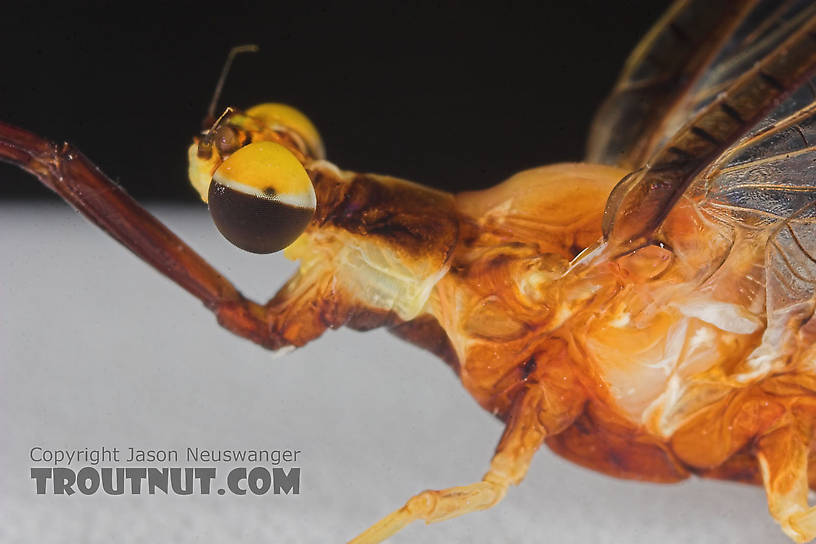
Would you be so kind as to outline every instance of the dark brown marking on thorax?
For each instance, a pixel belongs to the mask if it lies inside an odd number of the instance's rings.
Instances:
[[[528,377],[535,371],[537,367],[536,358],[531,356],[521,367],[521,372],[522,380],[527,380]]]
[[[458,236],[459,218],[453,207],[453,200],[450,195],[394,180],[359,173],[348,180],[337,178],[322,170],[315,169],[310,171],[318,203],[312,224],[319,227],[330,225],[363,236],[369,236],[383,240],[415,257],[422,257],[442,250],[446,252],[445,260],[452,251]]]

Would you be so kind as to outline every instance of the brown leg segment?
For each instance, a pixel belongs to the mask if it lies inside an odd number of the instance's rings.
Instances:
[[[296,277],[266,306],[244,298],[237,289],[201,257],[142,207],[79,152],[67,144],[58,146],[21,129],[0,122],[0,160],[23,168],[57,193],[83,215],[157,270],[203,302],[205,306],[216,314],[219,323],[232,332],[270,349],[277,349],[290,345],[301,345],[318,336],[325,330],[326,325],[315,313],[324,309],[310,304],[312,292],[302,284],[311,278]]]
[[[445,520],[471,512],[492,507],[504,497],[509,486],[519,484],[525,476],[533,456],[549,432],[558,432],[569,424],[562,413],[549,415],[544,409],[548,405],[544,389],[537,385],[532,385],[521,393],[514,403],[509,416],[506,427],[487,472],[479,482],[468,485],[440,490],[426,490],[409,499],[404,506],[383,518],[360,535],[351,540],[349,544],[371,544],[378,543],[391,536],[413,521],[420,520],[430,523]]]

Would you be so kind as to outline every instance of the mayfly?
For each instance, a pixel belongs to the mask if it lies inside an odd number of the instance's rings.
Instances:
[[[471,484],[419,493],[351,541],[358,543],[380,542],[415,520],[434,522],[491,507],[524,478],[534,453],[543,444],[576,463],[614,476],[659,482],[679,481],[694,475],[763,484],[771,513],[787,535],[799,543],[816,538],[816,507],[808,505],[808,489],[816,485],[813,447],[816,424],[816,148],[816,7],[809,2],[687,0],[676,2],[636,48],[592,125],[585,162],[525,170],[489,190],[449,194],[396,178],[344,171],[327,161],[317,128],[298,110],[274,102],[212,116],[188,149],[189,177],[225,238],[251,253],[278,251],[299,262],[298,271],[267,304],[247,299],[217,271],[129,197],[70,145],[55,145],[24,130],[0,123],[0,158],[29,171],[115,239],[205,304],[228,330],[272,350],[303,346],[330,328],[345,326],[360,330],[382,327],[438,355],[452,367],[471,396],[506,424],[485,476]]]

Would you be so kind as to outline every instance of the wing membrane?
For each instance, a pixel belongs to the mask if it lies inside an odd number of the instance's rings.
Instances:
[[[764,160],[766,165],[773,161],[774,154],[767,151],[777,145],[778,151],[789,149],[797,139],[780,137],[783,130],[795,135],[806,149],[811,141],[807,137],[809,108],[813,100],[812,82],[808,81],[816,69],[816,15],[803,22],[795,32],[729,86],[678,131],[651,157],[646,165],[613,191],[605,210],[604,232],[611,245],[622,249],[654,239],[657,231],[680,198],[688,191],[696,192],[714,183],[715,172],[731,166],[736,168],[740,162]],[[780,162],[796,159],[777,152]]]
[[[816,12],[816,5],[807,0],[774,0],[733,2],[712,0],[681,0],[676,2],[632,53],[612,93],[599,110],[591,129],[586,160],[590,162],[613,164],[632,169],[638,168],[694,115],[710,103],[755,63],[766,56]]]
[[[813,80],[809,80],[780,105],[747,136],[723,155],[701,176],[693,183],[686,195],[693,205],[710,218],[734,231],[748,232],[749,244],[764,244],[765,250],[759,257],[765,276],[766,345],[780,345],[792,323],[803,323],[812,315],[816,304],[816,95]]]

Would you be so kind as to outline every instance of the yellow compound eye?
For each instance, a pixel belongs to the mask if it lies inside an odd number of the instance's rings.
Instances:
[[[217,168],[209,188],[208,201],[210,212],[215,224],[224,237],[240,248],[255,253],[271,253],[289,246],[305,229],[315,212],[316,198],[312,182],[302,165],[292,153],[282,145],[268,141],[250,144],[236,151]]]
[[[298,133],[305,141],[311,152],[316,159],[326,158],[322,140],[316,128],[309,118],[297,109],[287,105],[278,103],[266,103],[252,107],[246,111],[246,115],[260,120],[265,124],[269,126],[277,124],[291,129]]]

